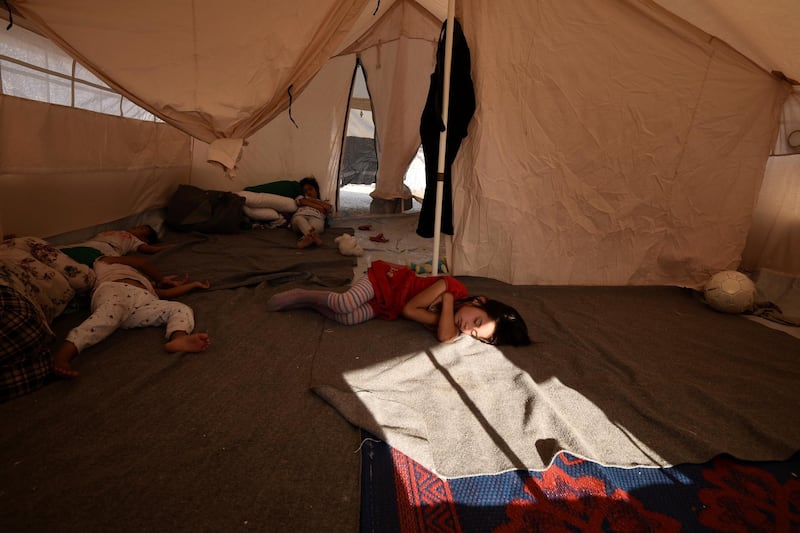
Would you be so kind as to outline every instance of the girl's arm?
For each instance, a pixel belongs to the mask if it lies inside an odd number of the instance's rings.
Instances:
[[[303,197],[297,201],[298,205],[303,206],[307,206],[315,208],[325,213],[333,209],[330,203],[322,201],[317,199]]]
[[[210,285],[208,281],[203,282],[197,281],[194,281],[167,288],[156,288],[156,292],[159,298],[166,299],[176,298],[191,291],[196,288],[208,289]]]
[[[451,343],[458,337],[460,332],[455,323],[454,318],[454,295],[448,291],[442,294],[441,309],[437,330],[437,337],[440,342]]]
[[[421,323],[427,326],[437,326],[439,321],[439,312],[432,310],[432,307],[440,301],[442,295],[446,290],[446,282],[443,280],[439,280],[419,293],[408,301],[404,306],[401,314],[404,318]]]
[[[408,301],[405,305],[402,312],[403,317],[423,324],[431,328],[436,328],[437,337],[440,342],[452,342],[460,335],[454,321],[454,299],[453,294],[447,291],[446,280],[440,279]]]
[[[150,254],[154,254],[160,251],[172,248],[176,244],[167,244],[153,245],[145,243],[139,246],[136,251],[141,253]]]

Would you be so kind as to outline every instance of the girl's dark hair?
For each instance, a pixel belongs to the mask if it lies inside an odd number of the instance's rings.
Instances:
[[[158,242],[158,234],[153,227],[149,225],[145,225],[147,231],[146,240],[147,244],[154,244]]]
[[[466,303],[482,308],[496,324],[493,337],[484,341],[490,344],[496,345],[526,346],[531,344],[526,323],[516,309],[499,301],[478,296],[464,299],[457,301],[457,307]]]
[[[316,191],[318,199],[320,197],[320,190],[319,185],[317,181],[313,176],[309,176],[301,179],[299,183],[300,183],[301,190],[307,184],[312,185]]]

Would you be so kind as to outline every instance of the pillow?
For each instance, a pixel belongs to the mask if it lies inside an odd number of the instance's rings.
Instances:
[[[244,213],[252,220],[269,222],[281,218],[280,213],[274,209],[267,207],[248,207],[246,204],[243,208]]]
[[[283,180],[245,187],[244,191],[249,191],[259,193],[268,193],[283,196],[294,199],[298,196],[302,195],[302,188],[300,185],[299,181],[287,180]]]
[[[256,208],[271,208],[282,213],[294,213],[297,209],[296,199],[270,193],[261,193],[249,191],[241,191],[236,193],[244,199],[245,207]]]
[[[14,289],[32,302],[48,325],[64,310],[76,292],[88,291],[93,287],[95,280],[95,272],[89,267],[79,263],[41,239],[33,237],[21,237],[4,241],[0,246],[0,284]]]

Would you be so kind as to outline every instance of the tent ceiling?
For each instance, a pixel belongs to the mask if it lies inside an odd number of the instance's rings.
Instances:
[[[366,33],[369,28],[376,22],[376,16],[375,11],[378,4],[378,0],[370,0],[351,30],[337,54],[348,47]],[[447,0],[416,0],[416,3],[440,20],[446,19],[448,2]],[[377,15],[388,12],[389,8],[400,0],[380,0],[380,8]]]
[[[800,3],[796,0],[770,0],[766,2],[755,2],[751,0],[652,0],[657,4],[708,33],[725,42],[752,60],[767,71],[779,70],[790,78],[800,81]],[[441,20],[446,18],[448,0],[416,0],[420,5]],[[370,2],[352,32],[353,40],[363,33],[373,22],[372,12],[375,8],[376,2]],[[381,0],[382,10],[398,0]]]
[[[750,0],[651,0],[670,12],[725,42],[766,70],[783,72],[789,79],[800,80],[800,3],[796,0],[771,0],[767,2],[754,2]],[[364,3],[363,10],[339,48],[343,49],[366,32],[379,16],[400,0],[369,0]],[[446,17],[448,0],[415,0],[419,5],[441,21]],[[10,5],[33,3],[23,0],[11,0]],[[158,22],[150,17],[147,24],[154,25]],[[35,4],[46,5],[49,2],[38,0]]]
[[[750,0],[653,0],[657,3],[706,32],[717,37],[768,71],[781,71],[789,78],[800,81],[800,3],[796,0],[771,0],[767,2],[754,2]]]

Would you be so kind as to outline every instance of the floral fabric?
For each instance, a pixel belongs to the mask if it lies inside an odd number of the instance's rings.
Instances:
[[[0,242],[0,285],[12,288],[32,303],[49,330],[49,325],[66,307],[76,293],[91,290],[95,280],[95,275],[92,269],[75,261],[43,240],[35,237],[21,237]]]

